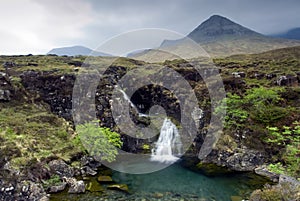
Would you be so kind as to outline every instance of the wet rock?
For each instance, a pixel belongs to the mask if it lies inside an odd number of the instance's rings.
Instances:
[[[284,175],[280,175],[279,178],[279,184],[281,185],[285,183],[289,183],[292,187],[296,188],[298,187],[299,189],[300,185],[300,181],[299,181],[295,178]]]
[[[231,196],[231,201],[243,201],[244,199],[242,197],[238,196]]]
[[[113,182],[112,178],[109,176],[100,176],[96,179],[100,182],[104,182],[102,183],[109,182]]]
[[[87,184],[86,189],[87,190],[91,192],[103,192],[104,190],[102,186],[96,181],[91,181]]]
[[[157,192],[158,193],[154,193],[153,197],[156,198],[160,198],[164,197],[164,194]]]
[[[245,148],[241,149],[237,149],[233,152],[230,152],[222,150],[213,149],[211,153],[204,159],[200,162],[206,163],[210,163],[215,164],[219,166],[224,167],[232,171],[252,171],[257,167],[264,164],[265,159],[265,155],[262,153],[258,151]]]
[[[258,166],[256,165],[260,165],[264,163],[264,158],[262,154],[257,151],[251,150],[245,150],[245,152],[237,153],[235,153],[227,159],[227,163],[229,167],[233,170],[238,171],[252,171]]]
[[[68,193],[75,194],[80,193],[84,193],[85,191],[85,186],[84,181],[80,180],[81,181],[78,181],[74,178],[68,178],[64,177],[63,179],[69,186],[69,188]]]
[[[261,166],[256,168],[254,169],[256,170],[254,170],[256,174],[266,177],[272,181],[274,182],[278,182],[279,180],[279,175],[275,173],[269,171],[266,167],[267,166]]]
[[[127,185],[125,184],[112,184],[114,185],[109,185],[107,188],[109,189],[122,191],[128,193],[129,193],[129,189]]]
[[[65,182],[61,183],[60,185],[52,186],[47,190],[49,193],[55,193],[60,192],[64,190],[65,190],[67,183]]]
[[[82,171],[83,170],[85,174],[93,176],[97,175],[97,172],[92,169],[88,166],[87,166],[83,167]]]
[[[54,161],[50,161],[49,164],[48,163],[50,169],[53,174],[56,174],[62,177],[73,177],[74,175],[74,169],[67,164],[62,160],[52,160]]]

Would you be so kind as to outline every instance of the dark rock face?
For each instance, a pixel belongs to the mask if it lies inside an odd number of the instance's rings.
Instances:
[[[54,160],[50,162],[49,161],[49,165],[48,163],[51,172],[53,173],[51,174],[56,174],[61,176],[62,177],[73,177],[74,175],[74,170],[62,160]]]
[[[281,76],[277,79],[276,83],[278,84],[276,85],[283,86],[298,86],[298,80],[297,76],[288,75],[286,76]]]
[[[44,101],[50,105],[52,112],[64,118],[69,121],[73,120],[71,114],[72,105],[72,92],[75,79],[75,75],[55,75],[51,74],[52,72],[47,73],[43,72],[27,71],[21,75],[22,83],[27,90],[39,97]]]
[[[279,180],[279,175],[271,172],[264,166],[260,166],[260,167],[255,168],[255,173],[262,176],[266,177],[272,181],[274,182],[278,182]]]
[[[0,72],[0,101],[6,101],[4,102],[10,101],[14,93],[14,91],[13,86],[12,86],[8,76],[6,73]]]
[[[233,152],[233,153],[225,151],[219,150],[214,150],[201,162],[206,163],[212,163],[222,167],[226,167],[234,171],[252,171],[257,167],[263,164],[266,159],[266,157],[264,154],[259,152],[255,150],[243,149],[238,149]]]
[[[21,74],[22,82],[25,88],[50,105],[52,111],[67,120],[72,121],[72,92],[76,77],[73,75],[57,75],[52,72],[41,72],[29,71]],[[139,89],[132,95],[131,100],[137,109],[131,107],[130,114],[133,121],[140,126],[146,126],[149,122],[145,119],[139,118],[137,112],[147,113],[150,107],[157,104],[161,106],[166,110],[168,115],[172,117],[176,120],[180,121],[180,106],[171,91],[162,87],[152,85],[148,85]],[[121,66],[111,66],[106,71],[97,88],[95,96],[96,114],[102,126],[108,127],[115,131],[120,132],[116,126],[111,110],[112,91],[115,85],[126,73],[127,69]],[[263,164],[265,159],[263,154],[256,151],[245,148],[236,151],[232,153],[220,150],[215,150],[206,158],[204,162],[216,164],[237,171],[251,171],[259,165]],[[198,89],[194,91],[201,102],[204,96],[208,95],[207,89],[196,87],[203,86],[203,81],[193,68],[189,68],[186,64],[186,66],[181,66],[175,69],[179,73],[188,81],[191,86]],[[140,146],[148,140],[138,139],[125,135],[121,134],[121,138],[123,142],[122,150],[134,153],[140,151]],[[231,77],[224,79],[224,84],[227,91],[242,90],[245,88],[245,83],[242,78],[246,76],[243,72],[239,72],[237,77]],[[199,136],[194,140],[197,148],[194,157],[197,157],[197,151],[203,142],[206,133],[199,133]],[[204,110],[205,116],[201,126],[210,121],[210,113]],[[85,168],[81,170],[86,174],[94,175],[95,168]],[[63,176],[70,176],[75,173],[68,172]],[[58,164],[54,170],[58,168],[64,164]],[[89,160],[83,162],[88,164]],[[133,79],[131,81],[138,81]],[[169,80],[163,80],[166,82]]]
[[[9,183],[5,183],[0,180],[0,200],[9,201],[21,200],[32,201],[40,200],[47,201],[49,200],[48,196],[41,185],[37,183],[35,183],[29,180],[27,180],[17,183],[13,184]]]

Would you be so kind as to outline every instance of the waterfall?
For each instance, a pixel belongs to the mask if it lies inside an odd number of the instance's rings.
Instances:
[[[138,109],[133,103],[128,96],[125,91],[119,88],[118,89],[122,94],[124,99],[129,103],[132,108],[134,108],[134,110],[138,113],[139,117],[148,117],[149,115],[141,113],[140,113]]]
[[[138,109],[137,108],[132,102],[128,96],[125,92],[126,91],[124,91],[121,89],[118,90],[123,94],[123,98],[127,101],[128,101],[128,102],[131,106],[132,107],[138,112]]]
[[[172,122],[170,119],[166,118],[164,121],[160,131],[160,135],[158,140],[155,145],[156,145],[154,149],[152,149],[152,153],[151,158],[152,161],[167,162],[174,162],[178,160],[179,158],[174,155],[181,155],[182,144],[181,142],[179,133],[176,127]]]

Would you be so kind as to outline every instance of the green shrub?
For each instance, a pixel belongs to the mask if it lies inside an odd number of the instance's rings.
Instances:
[[[46,189],[52,186],[60,185],[62,182],[59,176],[58,175],[54,175],[50,177],[50,179],[43,181],[43,187]]]
[[[264,140],[271,145],[280,146],[284,149],[284,152],[281,158],[282,161],[285,165],[285,172],[293,176],[299,177],[300,173],[300,166],[299,168],[300,160],[300,122],[294,122],[292,126],[284,126],[280,129],[276,127],[267,127],[269,134],[268,138]]]
[[[108,128],[103,127],[99,127],[99,122],[95,120],[88,123],[82,124],[77,126],[76,129],[78,133],[78,135],[82,143],[90,155],[97,156],[101,157],[101,159],[110,162],[114,161],[118,153],[117,148],[121,148],[122,144],[122,142],[118,133],[112,131]]]

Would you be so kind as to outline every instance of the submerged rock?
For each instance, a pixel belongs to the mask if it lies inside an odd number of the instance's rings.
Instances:
[[[122,191],[128,193],[129,193],[129,189],[127,185],[125,184],[112,184],[114,185],[109,185],[107,188],[109,189]]]
[[[100,176],[96,179],[100,182],[113,182],[112,178],[109,176]]]
[[[243,201],[243,198],[239,196],[231,196],[231,201]]]
[[[96,181],[91,181],[87,184],[86,189],[87,190],[91,192],[103,192],[104,190],[102,186]]]

